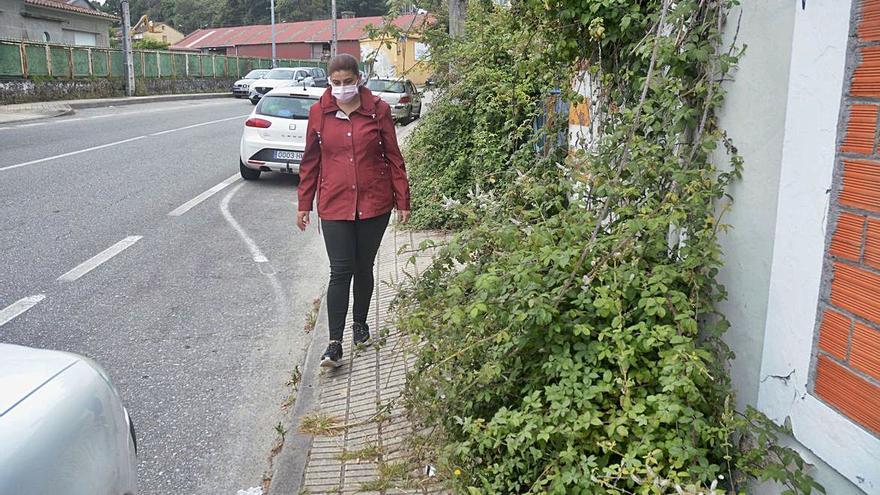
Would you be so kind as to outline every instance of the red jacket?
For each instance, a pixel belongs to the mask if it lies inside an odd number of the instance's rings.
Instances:
[[[350,220],[371,218],[387,213],[395,207],[399,210],[410,210],[410,192],[404,161],[398,145],[390,106],[364,87],[360,87],[361,107],[350,114],[348,120],[337,117],[339,109],[329,87],[310,110],[304,155],[300,165],[298,193],[299,211],[311,211],[316,192],[318,197],[318,217],[327,220]]]

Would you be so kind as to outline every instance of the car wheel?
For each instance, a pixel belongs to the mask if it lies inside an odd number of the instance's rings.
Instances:
[[[240,174],[244,180],[255,180],[260,177],[261,171],[252,169],[248,167],[240,160]]]

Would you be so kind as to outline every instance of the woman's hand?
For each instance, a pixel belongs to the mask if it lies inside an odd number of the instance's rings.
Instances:
[[[296,215],[296,224],[298,228],[303,232],[310,223],[310,211],[298,211]]]
[[[410,210],[398,210],[398,222],[401,224],[405,224],[409,221],[410,215]]]

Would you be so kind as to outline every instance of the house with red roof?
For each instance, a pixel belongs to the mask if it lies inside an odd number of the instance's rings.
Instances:
[[[338,52],[350,54],[363,61],[376,66],[380,76],[406,76],[418,84],[423,83],[427,75],[422,63],[427,53],[427,48],[421,41],[421,33],[427,23],[433,22],[433,18],[425,13],[403,14],[391,21],[403,34],[397,39],[371,40],[366,26],[382,27],[386,21],[383,17],[344,17],[337,20]],[[171,46],[171,50],[211,53],[234,56],[271,58],[271,25],[253,25],[245,26],[198,29],[179,42]],[[280,59],[326,60],[330,55],[331,20],[301,21],[275,24],[276,38],[276,57]]]
[[[100,12],[90,0],[0,0],[0,38],[30,41],[35,41],[94,47],[109,47],[109,30],[112,24],[118,20],[115,16]]]

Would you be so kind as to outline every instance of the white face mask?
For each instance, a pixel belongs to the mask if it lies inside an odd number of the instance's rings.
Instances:
[[[332,95],[339,101],[343,103],[350,102],[358,93],[358,87],[356,83],[355,85],[343,86],[332,86]]]

